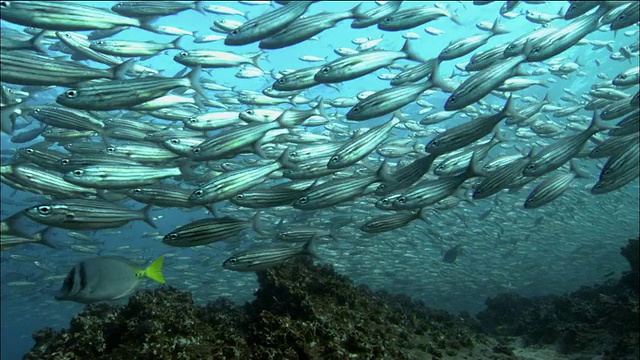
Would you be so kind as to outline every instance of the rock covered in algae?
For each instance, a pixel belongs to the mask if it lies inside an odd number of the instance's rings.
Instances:
[[[239,358],[248,353],[247,346],[242,336],[235,333],[236,327],[233,322],[237,312],[233,304],[224,300],[219,300],[204,307],[196,306],[190,294],[168,287],[162,287],[152,291],[142,291],[133,295],[126,306],[116,307],[104,304],[88,305],[85,310],[73,318],[68,329],[56,332],[48,327],[33,334],[36,344],[24,359],[158,359],[196,359]]]
[[[72,319],[69,329],[57,331],[47,328],[34,333],[36,344],[24,359],[154,359],[422,359],[514,359],[511,353],[477,332],[478,324],[470,316],[455,317],[444,312],[430,309],[423,304],[405,297],[373,292],[363,286],[356,286],[346,277],[336,274],[330,266],[316,266],[301,259],[258,274],[259,287],[255,300],[240,307],[222,298],[203,306],[195,305],[190,294],[167,287],[135,293],[126,306],[91,305]]]
[[[624,274],[621,280],[624,284],[628,286],[638,292],[640,283],[639,264],[640,248],[639,246],[640,238],[638,239],[629,239],[626,246],[621,248],[621,254],[626,258],[630,265],[631,269],[628,273]]]
[[[477,315],[486,331],[491,334],[506,336],[522,336],[526,345],[539,344],[554,344],[556,348],[565,353],[589,352],[604,355],[603,359],[638,359],[640,355],[639,342],[640,326],[638,300],[638,266],[638,240],[631,239],[626,247],[621,250],[622,255],[629,260],[632,270],[624,274],[618,282],[612,281],[606,284],[582,288],[568,295],[525,298],[515,294],[501,294],[486,301],[487,309]]]

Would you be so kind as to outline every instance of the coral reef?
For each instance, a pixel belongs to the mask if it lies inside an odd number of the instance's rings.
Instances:
[[[258,273],[259,288],[255,300],[242,306],[236,306],[227,300],[219,299],[203,307],[195,305],[190,295],[168,287],[162,287],[152,291],[142,291],[133,295],[126,306],[91,305],[73,319],[69,329],[57,332],[44,328],[33,335],[37,343],[24,359],[246,359],[442,359],[455,358],[514,359],[510,352],[478,332],[479,324],[469,316],[455,317],[444,312],[431,309],[406,297],[374,292],[363,286],[354,286],[348,278],[337,274],[328,266],[315,266],[302,258],[266,272]]]
[[[629,260],[632,270],[624,274],[619,281],[591,287],[583,287],[569,295],[525,298],[515,294],[501,294],[486,301],[487,309],[476,315],[488,333],[500,336],[522,336],[526,345],[539,344],[553,344],[563,353],[590,352],[604,355],[604,359],[639,359],[639,341],[640,323],[638,309],[638,239],[631,239],[626,247],[621,250],[622,255]]]

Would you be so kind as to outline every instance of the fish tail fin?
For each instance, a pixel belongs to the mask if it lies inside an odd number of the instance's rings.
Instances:
[[[358,19],[362,18],[363,17],[365,12],[363,11],[362,10],[363,5],[364,7],[365,2],[360,2],[359,4],[350,10],[350,11],[353,15],[355,17]]]
[[[477,177],[486,176],[485,172],[479,164],[479,158],[478,151],[474,151],[472,155],[471,161],[469,163],[465,172],[465,177],[468,179],[475,177]]]
[[[431,223],[427,216],[427,210],[433,210],[426,207],[422,207],[424,208],[420,208],[416,214],[417,219],[419,219],[428,224],[432,224]]]
[[[459,15],[457,10],[456,10],[452,13],[448,11],[447,10],[448,16],[446,17],[449,17],[452,21],[458,25],[463,25],[461,21],[460,20]]]
[[[336,242],[340,242],[339,241],[337,237],[337,234],[338,228],[333,227],[329,230],[329,234],[326,236],[329,237],[332,241]]]
[[[206,15],[206,14],[203,3],[201,0],[197,0],[195,1],[194,2],[194,10],[195,10],[204,15]]]
[[[164,258],[164,256],[160,256],[149,265],[143,272],[144,276],[155,281],[160,283],[165,284],[166,282],[162,273],[162,269]]]
[[[283,167],[291,169],[294,169],[298,166],[293,162],[292,162],[289,154],[290,154],[291,150],[288,148],[284,150],[277,160]]]
[[[37,241],[38,243],[51,248],[56,249],[57,249],[57,245],[56,247],[51,241],[50,236],[47,235],[52,231],[52,227],[48,227],[43,230],[37,233],[34,237]]]
[[[193,67],[192,71],[187,74],[186,77],[189,80],[190,86],[193,89],[203,98],[208,100],[208,98],[205,93],[203,88],[201,87],[200,82],[201,70],[201,66],[197,66]]]
[[[191,168],[191,161],[188,160],[190,159],[185,159],[180,163],[178,163],[180,172],[183,177],[186,178],[197,178],[198,174]]]
[[[115,129],[104,129],[99,132],[98,133],[106,147],[110,147],[111,145],[109,142],[109,134]]]
[[[213,204],[208,204],[203,206],[207,209],[212,216],[216,217],[216,212]]]
[[[145,222],[154,228],[157,229],[157,227],[153,220],[151,213],[152,205],[150,204],[146,206],[142,209],[143,219],[144,223]]]
[[[319,255],[317,253],[316,242],[317,244],[317,235],[314,235],[307,243],[306,242],[302,248],[303,255],[304,254],[309,255],[313,257],[313,258],[320,259]]]
[[[261,214],[262,216],[262,211],[257,211],[251,218],[251,225],[253,230],[260,235],[264,236],[268,236],[261,224],[260,219]]]
[[[263,54],[264,53],[260,52],[255,55],[250,57],[251,61],[251,64],[257,68],[261,70],[262,70],[260,66],[258,60],[259,62],[260,58]]]
[[[318,111],[318,115],[326,119],[330,119],[329,118],[326,113],[324,105],[323,97],[319,96],[317,99],[317,105],[313,108]]]
[[[381,164],[376,171],[375,174],[376,179],[378,179],[384,182],[395,182],[395,180],[389,173],[388,159],[385,158]]]
[[[580,62],[579,56],[576,56],[575,60],[574,58],[574,62],[578,65],[581,66],[581,67],[585,65],[584,63]]]
[[[421,60],[420,56],[416,53],[414,48],[413,43],[410,39],[406,39],[404,44],[401,50],[399,51],[406,54],[408,59],[416,61],[421,61]]]
[[[592,117],[592,120],[587,130],[588,131],[590,131],[594,133],[607,129],[611,129],[615,127],[616,126],[605,124],[601,118],[601,114],[599,110],[596,108]]]
[[[490,141],[490,142],[494,142],[494,144],[498,144],[504,142],[510,141],[511,139],[505,136],[503,132],[500,129],[500,127],[497,127],[494,132]]]
[[[150,24],[159,18],[156,16],[150,16],[152,17],[148,17],[141,19],[139,19],[139,25],[136,27],[158,34],[163,34],[165,33],[161,32],[157,26]]]
[[[605,45],[605,46],[610,52],[614,52],[613,42],[610,42]],[[614,31],[614,38],[615,40],[615,35],[617,32],[618,31]]]
[[[33,46],[35,50],[41,53],[46,54],[47,54],[47,50],[42,43],[42,39],[43,40],[45,36],[46,30],[43,30],[29,40],[29,41]]]
[[[179,36],[171,42],[172,45],[174,49],[185,50],[182,44],[181,45],[182,40],[188,35],[181,35]]]
[[[504,117],[510,117],[523,119],[524,117],[515,107],[515,103],[512,98],[513,94],[510,94],[504,107],[502,110]]]
[[[125,79],[125,74],[133,69],[135,65],[136,59],[132,58],[120,64],[116,65],[109,70],[112,74],[113,78],[120,80]]]
[[[15,127],[15,121],[16,117],[14,115],[14,111],[18,110],[18,105],[22,103],[19,103],[11,105],[5,106],[2,108],[0,118],[1,118],[0,125],[1,131],[8,135],[12,135],[14,131]]]
[[[490,30],[492,36],[498,35],[505,34],[509,33],[509,31],[501,22],[501,18],[497,17],[494,22]]]
[[[434,87],[436,87],[442,89],[446,89],[449,87],[442,76],[440,69],[440,61],[436,59],[435,60],[435,61],[431,75],[429,80],[433,83]]]
[[[575,159],[571,159],[570,162],[570,172],[574,174],[575,174],[576,178],[587,178],[589,177],[587,172],[586,172],[577,165],[577,161]]]

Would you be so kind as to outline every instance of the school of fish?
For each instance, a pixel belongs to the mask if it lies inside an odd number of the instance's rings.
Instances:
[[[375,287],[406,292],[418,298],[474,307],[490,294],[529,286],[524,292],[557,291],[580,278],[580,265],[588,276],[622,269],[616,265],[589,266],[593,258],[579,256],[620,240],[614,237],[599,243],[585,236],[567,248],[557,245],[581,232],[598,238],[638,234],[639,114],[638,1],[520,1],[331,3],[316,1],[242,1],[236,2],[176,1],[105,2],[91,5],[70,1],[1,1],[2,36],[0,61],[2,152],[2,261],[34,265],[43,271],[38,277],[1,282],[17,294],[50,282],[60,289],[55,299],[87,303],[120,299],[134,291],[145,277],[190,291],[202,298],[236,294],[238,288],[252,288],[250,279],[228,280],[233,272],[259,272],[299,256],[311,256]],[[29,244],[45,245],[47,254],[73,253],[75,261],[52,264]],[[192,11],[191,16],[212,32],[193,31],[188,22],[161,22]],[[574,267],[563,280],[554,281],[569,262]],[[109,248],[110,237],[128,240],[126,244]],[[133,33],[164,39],[160,41],[137,40]],[[295,57],[297,46],[316,51]],[[434,46],[445,36],[449,45]]]

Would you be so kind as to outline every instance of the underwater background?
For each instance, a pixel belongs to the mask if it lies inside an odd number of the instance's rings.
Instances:
[[[319,264],[331,265],[335,272],[369,288],[407,296],[428,306],[455,314],[464,311],[473,316],[484,309],[486,299],[507,292],[526,297],[563,294],[620,277],[629,267],[619,250],[632,238],[637,238],[639,231],[638,179],[613,192],[594,196],[590,191],[606,159],[577,159],[590,177],[575,180],[571,188],[555,201],[537,209],[525,209],[522,204],[539,179],[517,191],[501,192],[487,199],[463,202],[453,209],[430,211],[427,222],[415,221],[399,229],[371,236],[359,230],[366,220],[387,213],[374,207],[376,197],[368,194],[331,209],[310,212],[284,207],[263,210],[261,225],[272,232],[283,217],[289,222],[331,228],[339,221],[346,224],[336,230],[337,241],[323,240],[318,243]],[[250,230],[232,240],[191,248],[169,247],[160,241],[165,234],[194,220],[212,216],[203,208],[183,209],[154,207],[152,213],[158,230],[138,220],[119,228],[88,232],[91,242],[70,238],[65,229],[53,229],[49,235],[58,249],[34,245],[17,247],[0,253],[2,359],[20,359],[34,344],[31,333],[44,327],[67,328],[71,318],[83,310],[84,304],[56,301],[54,297],[69,270],[78,262],[92,256],[119,255],[145,266],[161,255],[165,256],[163,271],[168,286],[191,293],[196,304],[203,305],[222,296],[237,305],[253,300],[258,284],[255,272],[231,272],[220,265],[233,254],[256,245],[279,245],[279,240],[260,238]],[[234,68],[203,70],[202,77],[235,89],[260,91],[274,82],[269,72],[312,66],[298,57],[310,55],[331,60],[338,58],[333,49],[356,46],[350,40],[361,37],[382,38],[379,46],[387,50],[400,50],[406,31],[388,32],[376,28],[352,29],[347,19],[307,41],[278,50],[264,50],[259,62],[265,76],[238,79]],[[548,82],[548,88],[537,86],[516,92],[519,96],[549,97],[554,104],[562,106],[560,98],[569,92],[585,95],[598,80],[596,74],[605,74],[608,79],[639,63],[637,56],[619,61],[609,59],[610,49],[586,44],[572,47],[556,57],[579,62],[580,70],[562,78],[548,74],[534,77]],[[419,35],[413,48],[424,58],[433,58],[453,40],[482,32],[475,27],[481,21],[494,22],[504,2],[498,1],[479,7],[470,2],[441,2],[450,12],[456,12],[461,25],[443,17],[411,30]],[[365,90],[378,91],[389,87],[388,81],[377,79],[376,74],[399,71],[383,69],[369,75],[338,84],[336,88],[318,85],[301,93],[310,100],[321,95],[327,104],[332,98],[353,96]],[[205,35],[215,19],[232,18],[243,22],[243,17],[188,11],[160,18],[153,24],[172,26]],[[2,183],[2,215],[3,219],[41,202],[44,197],[13,189]],[[510,33],[492,37],[478,52],[509,41],[540,27],[519,16],[501,21]],[[597,30],[585,37],[591,41],[609,41],[614,50],[638,40],[637,24],[617,32]],[[172,59],[181,50],[171,49],[137,63],[161,71],[163,76],[173,76],[185,67]],[[506,153],[518,153],[517,148],[528,148],[533,139],[517,136],[512,126],[498,125],[511,140],[491,150],[490,158]],[[188,36],[183,46],[186,50],[213,49],[243,54],[259,51],[256,43],[231,48],[221,41],[194,44]],[[112,37],[124,40],[170,42],[176,35],[162,35],[131,27]],[[553,14],[568,7],[568,2],[521,3],[513,12],[532,10]],[[358,2],[318,2],[311,5],[306,16],[326,11],[334,13],[352,9]],[[274,8],[268,5],[248,5],[236,2],[207,2],[234,8],[255,17]],[[222,214],[248,218],[256,212],[221,201],[215,208]],[[63,86],[36,93],[28,105],[54,103]],[[2,133],[2,165],[9,163],[18,148],[29,144],[14,144]],[[548,118],[561,129],[560,137],[542,139],[547,143],[574,133],[566,118]],[[438,91],[422,97],[435,106],[433,112],[440,111],[449,94]],[[454,64],[467,62],[472,54],[440,64],[442,74],[460,73]],[[352,130],[387,123],[389,115],[359,123],[347,122]],[[413,102],[401,110],[415,121],[425,116],[417,113],[423,108]],[[443,253],[459,245],[463,250],[454,262],[443,262]],[[448,128],[470,119],[456,116],[431,128]],[[43,226],[25,219],[24,228],[29,234],[41,230]],[[505,100],[489,94],[484,101],[501,109]],[[78,2],[76,3],[109,9],[117,2]],[[431,2],[404,2],[401,8],[435,4]],[[393,130],[395,138],[410,137],[410,130]],[[426,25],[442,30],[441,35],[431,35],[423,30]],[[146,280],[138,290],[155,289],[158,284]],[[2,21],[2,27],[23,30],[21,26]],[[306,128],[308,132],[327,133],[323,127]],[[558,28],[569,22],[559,18],[552,23]],[[131,208],[142,208],[133,200],[125,202]],[[88,60],[90,66],[102,69],[106,66]],[[581,110],[578,114],[591,117],[592,111]],[[242,111],[249,106],[241,105],[230,108]],[[426,145],[430,137],[415,139]],[[625,91],[633,96],[637,86]],[[289,108],[290,104],[267,106]],[[21,86],[2,83],[15,89]],[[115,304],[127,304],[126,298]]]

